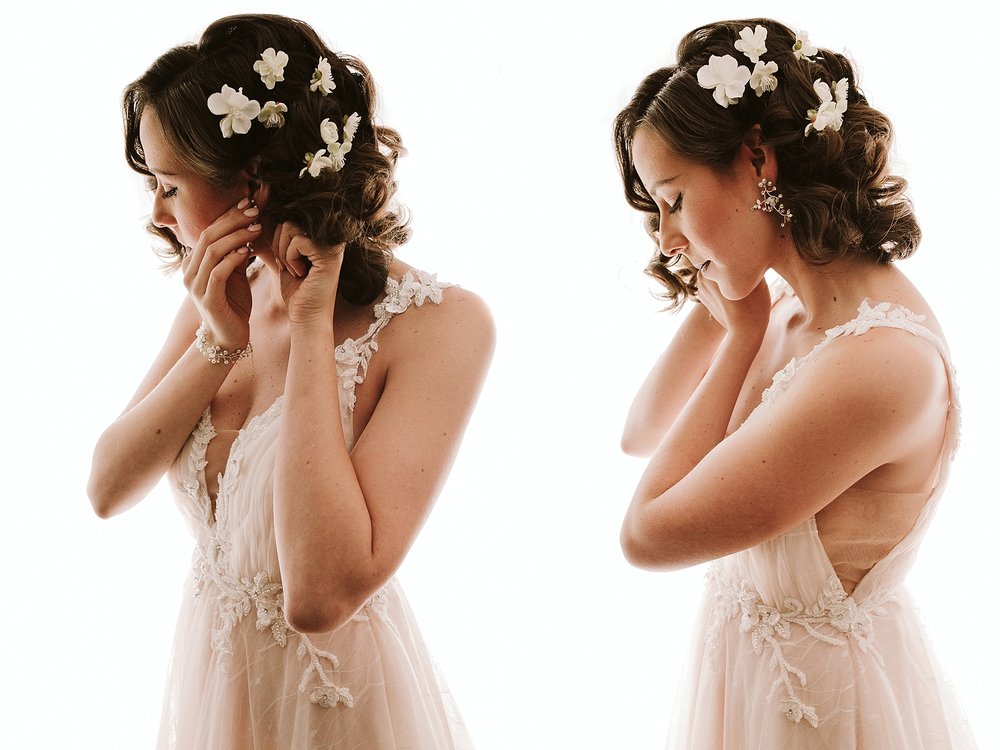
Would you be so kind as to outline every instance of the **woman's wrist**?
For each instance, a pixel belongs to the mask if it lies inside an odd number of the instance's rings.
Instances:
[[[733,352],[748,354],[752,357],[758,352],[763,341],[766,328],[762,329],[751,327],[746,327],[726,331],[720,343],[720,347]]]
[[[293,339],[303,339],[328,336],[332,341],[333,331],[333,315],[315,315],[299,320],[289,320],[289,331]]]
[[[199,352],[212,364],[231,365],[242,359],[251,355],[253,350],[248,336],[243,338],[244,343],[237,345],[222,343],[210,332],[203,321],[196,332],[195,345]]]

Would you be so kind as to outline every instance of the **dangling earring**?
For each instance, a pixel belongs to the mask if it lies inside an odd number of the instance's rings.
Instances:
[[[781,228],[785,227],[787,223],[791,221],[792,217],[792,212],[784,207],[781,202],[782,194],[776,192],[775,185],[770,180],[762,179],[758,185],[761,189],[762,198],[757,200],[752,209],[767,212],[777,212],[782,219]]]

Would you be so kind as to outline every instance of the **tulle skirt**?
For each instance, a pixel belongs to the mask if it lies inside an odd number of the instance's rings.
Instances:
[[[158,746],[162,750],[307,750],[334,748],[397,750],[472,748],[459,714],[426,649],[401,590],[393,579],[354,619],[334,632],[303,637],[253,610],[220,612],[211,582],[196,595],[194,585],[189,585],[179,618],[170,669]]]
[[[901,587],[870,616],[871,635],[866,641],[844,636],[844,632],[827,624],[816,624],[811,630],[794,624],[783,633],[772,631],[773,643],[759,636],[768,632],[766,624],[721,613],[710,582],[687,670],[678,697],[667,746],[669,750],[888,750],[903,749],[940,750],[970,750],[977,747],[967,720],[950,685],[937,662],[909,595]]]

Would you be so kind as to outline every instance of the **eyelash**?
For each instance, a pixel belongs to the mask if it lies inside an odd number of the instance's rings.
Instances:
[[[667,209],[668,214],[673,214],[680,210],[683,198],[683,193],[679,193],[673,204],[668,206]]]
[[[153,176],[149,175],[146,177],[147,189],[153,192],[158,191],[158,184],[156,179]],[[168,199],[177,194],[177,187],[172,187],[174,188],[160,190],[161,198]]]

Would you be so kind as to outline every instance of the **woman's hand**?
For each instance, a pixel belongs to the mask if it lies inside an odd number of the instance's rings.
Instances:
[[[276,227],[271,246],[276,261],[281,269],[281,293],[287,309],[289,321],[292,325],[306,325],[317,322],[332,322],[337,290],[346,245],[342,243],[332,246],[321,247],[312,241],[299,226],[291,222],[283,222]]]
[[[208,331],[211,343],[232,351],[245,346],[249,339],[249,322],[252,299],[245,271],[249,255],[248,244],[260,237],[259,209],[250,205],[245,200],[223,214],[202,232],[195,246],[185,254],[181,266],[185,285]]]
[[[700,273],[698,279],[698,301],[704,305],[711,317],[730,333],[745,339],[762,339],[770,318],[771,304],[770,292],[766,283],[763,279],[746,298],[734,301],[723,296],[717,284]]]

